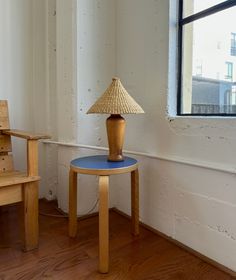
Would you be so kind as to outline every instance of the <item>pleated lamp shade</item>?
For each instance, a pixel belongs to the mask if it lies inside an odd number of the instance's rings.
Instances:
[[[95,113],[104,114],[133,114],[144,113],[143,109],[140,106],[128,93],[122,84],[119,78],[114,78],[113,77],[112,82],[105,92],[104,93],[92,106],[87,112],[87,114]]]

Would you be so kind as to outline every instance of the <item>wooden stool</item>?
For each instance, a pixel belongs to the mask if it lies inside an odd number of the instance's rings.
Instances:
[[[124,161],[120,162],[111,162],[107,161],[107,156],[103,155],[99,155],[97,156],[92,156],[79,158],[72,161],[71,160],[69,182],[69,237],[75,237],[77,233],[77,173],[93,175],[99,175],[99,271],[102,273],[107,273],[109,266],[109,198],[108,194],[109,188],[109,175],[120,174],[131,172],[131,205],[132,227],[132,235],[139,235],[139,184],[138,165],[137,160],[129,157],[124,157]]]

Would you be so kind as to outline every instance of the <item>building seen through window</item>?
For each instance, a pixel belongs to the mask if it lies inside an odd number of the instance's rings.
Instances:
[[[236,102],[235,97],[236,75],[236,26],[235,22],[236,14],[236,1],[204,0],[180,0],[180,13],[182,9],[179,22],[180,34],[180,63],[179,74],[178,114],[203,115],[236,115]]]
[[[233,33],[232,31],[231,36],[231,56],[236,56],[236,33]]]
[[[228,62],[227,60],[226,65],[226,72],[225,79],[232,81],[233,75],[233,64],[232,62]]]

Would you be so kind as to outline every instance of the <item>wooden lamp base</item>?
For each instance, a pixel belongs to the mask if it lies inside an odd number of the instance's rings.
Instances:
[[[109,151],[108,161],[115,161],[115,162],[125,160],[123,159],[122,150],[124,141],[125,127],[125,120],[121,115],[117,114],[112,114],[107,118],[106,123],[108,139]]]

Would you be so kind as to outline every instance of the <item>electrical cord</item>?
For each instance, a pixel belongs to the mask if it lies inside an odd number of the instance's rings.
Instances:
[[[60,215],[54,214],[45,213],[40,211],[39,214],[43,216],[53,217],[58,218],[68,218],[68,214],[64,214],[62,211]],[[85,214],[77,215],[78,218],[82,217],[89,214],[97,207],[99,200],[98,198],[97,198],[94,204],[90,210],[86,213]],[[55,208],[59,213],[59,210],[56,206]]]

